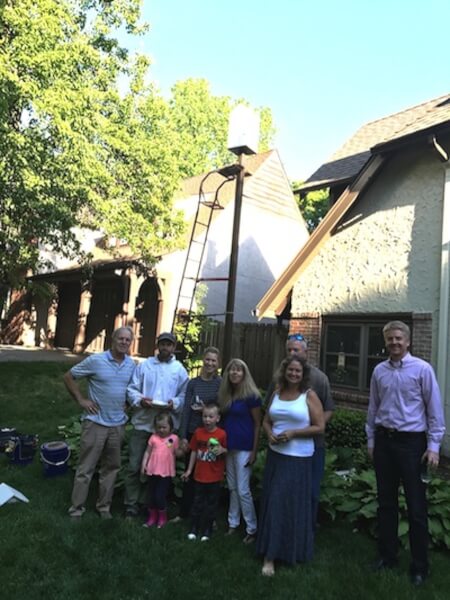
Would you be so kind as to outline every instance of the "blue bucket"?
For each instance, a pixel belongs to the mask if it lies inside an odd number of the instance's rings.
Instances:
[[[49,442],[41,445],[40,452],[40,457],[43,464],[44,474],[45,476],[50,477],[65,474],[68,467],[68,462],[71,453],[70,449],[66,443],[62,441],[55,441],[53,442]]]
[[[6,449],[6,453],[9,458],[11,463],[17,465],[24,466],[32,462],[38,445],[38,436],[36,435],[17,434],[17,435],[10,438],[9,445]]]

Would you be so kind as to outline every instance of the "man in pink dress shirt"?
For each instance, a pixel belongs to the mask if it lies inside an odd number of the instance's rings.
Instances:
[[[428,528],[426,486],[421,480],[421,469],[424,462],[435,468],[439,462],[439,450],[445,429],[443,410],[439,388],[432,367],[425,361],[409,354],[410,336],[409,326],[400,321],[391,321],[382,328],[386,347],[389,353],[389,359],[377,365],[371,379],[369,404],[366,428],[369,454],[373,458],[377,481],[378,503],[378,542],[379,560],[376,566],[377,570],[394,568],[397,564],[398,540],[398,501],[399,485],[402,481],[408,508],[409,536],[411,555],[410,575],[413,585],[421,585],[429,574],[428,553]]]

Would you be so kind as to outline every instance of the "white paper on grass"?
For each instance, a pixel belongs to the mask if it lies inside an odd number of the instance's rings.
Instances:
[[[16,502],[18,501],[29,502],[29,499],[20,492],[14,488],[4,483],[0,483],[0,506],[10,502]]]

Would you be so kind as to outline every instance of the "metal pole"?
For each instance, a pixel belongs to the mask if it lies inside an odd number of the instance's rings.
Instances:
[[[242,163],[243,155],[239,155],[239,171],[236,177],[235,199],[234,216],[230,260],[226,307],[224,335],[222,363],[224,368],[231,358],[234,315],[235,295],[236,290],[239,242],[239,236],[242,201],[245,170]]]

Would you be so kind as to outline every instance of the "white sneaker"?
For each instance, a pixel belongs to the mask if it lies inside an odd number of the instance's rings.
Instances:
[[[205,542],[209,541],[210,537],[209,539],[209,536],[205,535],[203,535],[200,540],[201,542]]]
[[[197,535],[195,533],[191,532],[189,534],[188,532],[187,538],[188,540],[192,540],[192,541],[197,539]]]
[[[173,524],[181,522],[183,520],[181,516],[177,516],[169,520],[169,523],[175,523]]]

